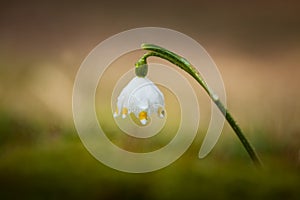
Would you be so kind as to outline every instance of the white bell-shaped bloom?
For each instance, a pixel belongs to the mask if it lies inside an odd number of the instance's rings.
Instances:
[[[114,118],[122,114],[122,118],[125,118],[128,114],[133,113],[140,120],[141,124],[146,125],[148,118],[152,113],[156,113],[160,118],[164,118],[164,97],[162,93],[153,82],[146,78],[142,77],[134,77],[121,92],[118,98],[117,104],[117,108],[114,114]]]

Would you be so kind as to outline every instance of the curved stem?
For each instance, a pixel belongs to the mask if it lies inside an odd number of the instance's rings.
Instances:
[[[242,131],[229,112],[222,103],[219,99],[217,95],[210,89],[206,83],[201,77],[198,71],[184,58],[168,50],[153,44],[142,44],[142,48],[150,51],[143,55],[136,64],[136,69],[143,66],[147,64],[147,58],[151,56],[159,57],[168,61],[179,67],[189,74],[202,86],[209,96],[219,109],[222,113],[236,134],[252,160],[257,166],[261,166],[261,162],[257,154],[252,146],[248,140],[245,136]]]

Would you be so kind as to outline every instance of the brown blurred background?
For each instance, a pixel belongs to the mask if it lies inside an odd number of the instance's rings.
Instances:
[[[97,44],[110,36],[129,29],[149,26],[170,28],[188,35],[197,41],[205,48],[217,65],[223,77],[227,94],[228,106],[256,147],[269,169],[276,163],[293,168],[290,176],[299,177],[300,149],[300,102],[299,82],[300,70],[300,3],[296,1],[215,1],[198,1],[194,0],[180,1],[114,1],[37,1],[1,1],[0,8],[0,97],[1,125],[0,154],[2,161],[1,175],[5,174],[7,169],[17,165],[14,161],[5,162],[16,154],[9,154],[15,146],[19,146],[19,133],[23,135],[20,140],[33,140],[40,133],[60,138],[61,132],[67,131],[71,135],[77,135],[73,126],[71,104],[73,82],[82,61]],[[223,150],[236,151],[244,151],[240,146],[230,149],[230,145],[240,145],[233,133],[227,125],[215,153],[211,158],[232,161],[239,153],[226,154]],[[295,190],[289,191],[284,189],[299,186],[299,181],[294,180],[287,184],[279,184],[278,188],[283,188],[283,198],[287,193],[300,194]],[[7,176],[3,180],[13,183],[12,179],[19,180],[17,174],[14,178]],[[113,198],[114,189],[106,198]],[[112,189],[116,182],[111,181]],[[33,149],[31,141],[29,147]]]

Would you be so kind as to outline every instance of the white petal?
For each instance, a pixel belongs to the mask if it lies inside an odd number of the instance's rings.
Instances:
[[[146,78],[136,77],[131,80],[121,92],[118,98],[117,106],[119,113],[114,114],[114,116],[119,116],[122,112],[122,118],[125,118],[127,114],[133,112],[137,118],[140,112],[145,111],[150,115],[153,113],[158,113],[159,117],[163,117],[163,113],[158,112],[158,108],[164,108],[164,97],[162,93],[153,82]],[[147,119],[140,122],[144,125],[147,123]],[[124,113],[123,110],[125,108],[129,111]]]

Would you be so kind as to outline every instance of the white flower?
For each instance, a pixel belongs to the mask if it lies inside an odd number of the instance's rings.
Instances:
[[[117,104],[117,108],[114,114],[114,118],[122,114],[122,118],[125,118],[128,114],[132,113],[140,120],[141,124],[145,125],[148,121],[148,117],[153,113],[157,113],[160,118],[164,118],[164,97],[162,93],[153,82],[146,78],[142,77],[134,77],[121,92],[118,98]]]

